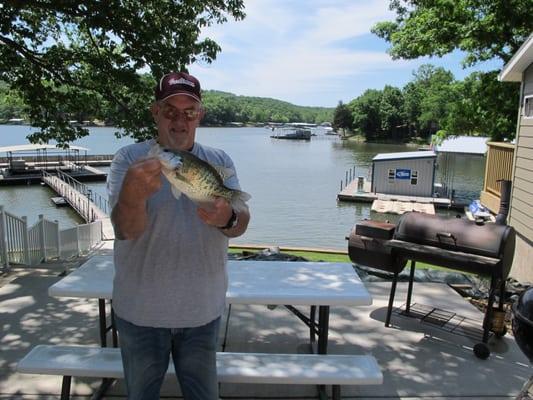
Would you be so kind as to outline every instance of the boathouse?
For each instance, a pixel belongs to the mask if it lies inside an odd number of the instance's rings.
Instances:
[[[435,180],[436,160],[437,156],[435,152],[431,151],[416,151],[414,152],[383,153],[375,156],[372,161],[372,168],[371,191],[377,193],[406,196],[421,197],[433,197]]]
[[[513,226],[517,233],[514,261],[511,271],[511,275],[521,281],[533,282],[533,270],[531,261],[533,257],[533,33],[504,67],[498,77],[501,82],[521,82],[520,95],[520,104],[518,114],[518,126],[516,132],[516,142],[512,167],[512,187],[509,218],[509,224]]]

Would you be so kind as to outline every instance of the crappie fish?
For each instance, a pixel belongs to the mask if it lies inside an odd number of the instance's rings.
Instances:
[[[247,207],[245,203],[252,197],[245,192],[228,188],[224,185],[224,181],[228,178],[234,175],[234,171],[225,167],[214,166],[186,151],[165,149],[158,144],[154,144],[148,155],[159,159],[162,165],[162,172],[171,185],[172,192],[178,200],[183,193],[191,200],[201,207],[209,209],[216,197],[221,197],[227,200],[237,212]]]

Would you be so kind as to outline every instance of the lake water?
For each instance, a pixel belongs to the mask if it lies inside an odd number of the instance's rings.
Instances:
[[[346,171],[355,166],[355,176],[362,175],[367,176],[372,159],[377,153],[411,151],[415,148],[402,145],[380,144],[365,144],[342,141],[335,136],[315,136],[310,142],[278,140],[269,138],[270,131],[264,128],[198,128],[197,139],[200,143],[224,149],[234,160],[242,188],[253,196],[249,203],[252,217],[248,231],[240,238],[232,239],[232,243],[330,248],[345,250],[347,246],[345,238],[354,224],[364,218],[396,221],[397,215],[370,213],[370,204],[348,203],[338,203],[335,199]],[[0,202],[8,211],[19,216],[26,215],[31,223],[37,219],[38,214],[44,214],[46,218],[58,220],[62,229],[81,222],[77,215],[67,208],[56,208],[49,202],[54,193],[46,187],[34,186],[0,187]],[[485,158],[476,156],[458,156],[454,156],[454,187],[458,195],[466,199],[478,198],[482,186]],[[89,148],[88,154],[112,154],[121,146],[134,142],[128,138],[116,139],[113,128],[90,128],[91,135],[72,144]],[[26,126],[0,125],[0,146],[23,144],[31,128]],[[95,191],[105,196],[105,183],[88,184]]]

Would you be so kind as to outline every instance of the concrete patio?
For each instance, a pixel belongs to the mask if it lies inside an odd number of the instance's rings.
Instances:
[[[331,307],[329,354],[371,354],[375,356],[384,374],[384,385],[363,387],[342,387],[343,399],[494,399],[513,399],[533,372],[528,361],[509,334],[501,339],[492,338],[489,343],[492,353],[488,360],[478,360],[471,349],[477,341],[469,337],[447,331],[434,325],[425,324],[414,318],[393,314],[391,328],[384,328],[384,322],[390,283],[366,283],[367,287],[373,298],[374,305],[354,308]],[[98,345],[97,302],[93,300],[58,299],[47,296],[48,287],[59,280],[61,271],[77,267],[83,259],[67,263],[44,264],[36,268],[17,268],[0,278],[0,311],[2,331],[0,335],[0,399],[50,399],[60,397],[61,377],[18,374],[15,370],[17,362],[36,344],[71,344]],[[272,310],[264,306],[241,306],[232,306],[227,332],[226,350],[237,352],[308,353],[308,328],[284,307],[278,307]],[[475,321],[473,325],[481,327],[482,313],[445,284],[415,283],[412,303],[443,309]],[[318,398],[315,386],[294,386],[222,384],[220,394],[223,399],[307,399]],[[88,399],[99,386],[99,381],[88,379],[73,379],[72,399]],[[180,398],[177,383],[169,379],[163,387],[162,398]],[[107,392],[107,399],[125,398],[123,382],[118,380]],[[395,306],[401,306],[406,296],[406,284],[399,283]],[[222,345],[226,328],[226,314],[219,339]],[[110,247],[103,246],[97,254],[110,254]]]

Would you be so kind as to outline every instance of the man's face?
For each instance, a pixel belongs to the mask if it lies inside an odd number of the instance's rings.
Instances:
[[[156,102],[152,106],[151,111],[157,126],[158,132],[158,140],[159,144],[170,149],[181,150],[190,150],[193,146],[195,139],[195,132],[204,113],[200,103],[188,96],[184,95],[175,95],[163,101]]]

